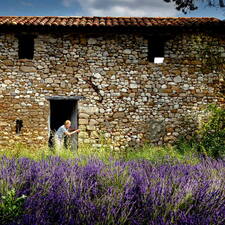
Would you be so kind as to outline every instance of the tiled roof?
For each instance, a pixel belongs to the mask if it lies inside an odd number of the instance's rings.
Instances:
[[[221,20],[215,18],[211,18],[205,17],[206,18],[188,17],[129,17],[60,17],[54,16],[56,17],[44,16],[40,17],[30,16],[32,17],[24,16],[0,16],[0,26],[6,25],[10,26],[14,26],[18,25],[23,26],[43,26],[54,27],[58,26],[71,27],[134,27],[132,26],[139,27],[166,26],[191,26],[212,25],[217,24],[221,22]]]

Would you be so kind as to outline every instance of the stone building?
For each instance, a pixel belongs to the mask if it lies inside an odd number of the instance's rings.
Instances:
[[[51,132],[58,128],[67,119],[71,119],[73,128],[78,128],[82,131],[73,141],[88,143],[99,144],[103,137],[112,142],[116,149],[123,147],[136,145],[147,142],[161,144],[174,141],[180,136],[189,135],[196,128],[203,106],[210,103],[215,103],[220,105],[224,103],[225,47],[225,29],[224,22],[214,18],[174,18],[90,17],[0,17],[0,145],[5,145],[17,142],[42,145],[48,143]]]

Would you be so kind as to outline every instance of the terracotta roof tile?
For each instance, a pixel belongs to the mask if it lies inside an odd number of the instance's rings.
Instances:
[[[223,22],[221,20],[214,18],[202,17],[204,18],[186,17],[182,17],[178,18],[174,17],[56,17],[58,16],[53,17],[47,16],[39,17],[35,17],[29,16],[31,17],[13,16],[0,16],[0,25],[9,25],[16,26],[14,25],[31,26],[39,26],[37,25],[45,26],[77,26],[75,27],[83,26],[99,26],[114,27],[121,26],[125,27],[134,26],[138,27],[159,26],[198,26],[206,24],[212,24],[212,25]]]

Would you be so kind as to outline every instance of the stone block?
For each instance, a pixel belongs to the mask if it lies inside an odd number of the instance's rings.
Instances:
[[[164,93],[172,93],[174,91],[171,89],[161,89],[161,91],[159,92]]]
[[[71,67],[67,67],[69,66],[65,67],[65,72],[68,74],[72,74],[73,72],[73,68]]]
[[[99,136],[98,132],[96,131],[92,131],[90,137],[93,138],[98,138]]]
[[[8,126],[8,123],[6,122],[1,122],[0,120],[0,126]]]
[[[124,118],[125,117],[125,113],[123,112],[117,112],[113,114],[113,118],[116,119]]]
[[[125,54],[131,54],[131,49],[126,49],[122,52]]]
[[[20,109],[21,107],[21,105],[19,104],[15,104],[14,107],[16,109]]]
[[[138,88],[138,85],[134,83],[131,83],[130,86],[130,88],[134,89]]]
[[[95,125],[99,123],[95,120],[95,119],[91,119],[89,123],[89,125]]]
[[[176,76],[174,79],[175,84],[176,83],[178,83],[182,82],[182,78],[180,76]]]
[[[83,106],[82,105],[79,109],[81,113],[86,113],[90,115],[93,114],[100,112],[99,111],[98,107],[92,106],[94,107]]]
[[[97,40],[93,38],[89,38],[88,40],[88,44],[91,45],[93,45],[97,43]]]
[[[85,132],[81,131],[78,135],[79,135],[79,138],[86,139],[84,138],[89,138],[89,136],[87,132]]]
[[[97,79],[101,79],[102,78],[101,74],[97,73],[95,73],[94,72],[93,77]]]
[[[46,78],[45,81],[45,83],[49,83],[50,84],[54,82],[52,78]]]
[[[3,62],[2,63],[7,66],[13,66],[14,64],[12,60],[3,60]]]
[[[164,142],[172,142],[176,140],[177,139],[173,136],[165,136],[164,138]]]
[[[87,128],[87,130],[93,131],[96,130],[96,127],[92,125],[88,125]]]
[[[79,118],[84,119],[90,118],[89,117],[90,115],[86,113],[80,113],[79,116]]]
[[[88,119],[79,119],[79,124],[81,125],[85,125],[89,124],[89,123]]]
[[[55,67],[55,69],[60,71],[64,71],[64,65],[62,64],[57,64]]]
[[[12,81],[10,80],[6,80],[5,79],[4,84],[8,85],[12,83]]]
[[[25,66],[21,66],[20,69],[22,72],[36,72],[36,68],[34,67]]]

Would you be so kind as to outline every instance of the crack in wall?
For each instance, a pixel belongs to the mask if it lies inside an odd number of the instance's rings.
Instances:
[[[90,78],[86,78],[85,80],[87,84],[89,84],[90,87],[96,92],[99,97],[99,100],[96,100],[100,103],[102,103],[103,99],[103,97],[100,93],[100,90],[98,86],[93,83],[92,78],[91,76]]]

